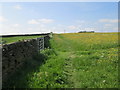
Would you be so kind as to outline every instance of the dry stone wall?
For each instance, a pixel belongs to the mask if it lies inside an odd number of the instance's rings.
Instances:
[[[8,76],[12,73],[18,68],[22,66],[25,60],[29,60],[33,56],[38,53],[37,39],[30,39],[32,40],[27,40],[14,43],[8,44],[2,46],[2,77],[3,81],[7,79]]]
[[[38,48],[39,46],[37,38],[35,39],[31,39],[17,42],[9,44],[2,45],[2,47],[0,49],[2,49],[2,82],[3,84],[5,80],[6,81],[9,77],[11,75],[19,68],[22,67],[23,63],[24,65],[25,60],[27,60],[31,59],[34,55],[38,54]],[[49,39],[50,39],[49,35],[45,35],[47,36],[44,36],[44,48],[46,48],[50,47]]]

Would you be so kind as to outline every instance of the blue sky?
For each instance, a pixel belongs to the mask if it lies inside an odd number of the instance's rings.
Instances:
[[[66,33],[82,31],[83,30],[89,31],[93,30],[97,32],[117,32],[118,30],[118,3],[116,2],[20,2],[22,3],[14,2],[5,3],[1,3],[0,25],[0,26],[2,30],[1,34],[12,34],[31,33],[44,33],[49,32],[62,33],[65,31]]]

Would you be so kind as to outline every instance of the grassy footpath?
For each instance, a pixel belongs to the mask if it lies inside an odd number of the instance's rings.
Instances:
[[[4,37],[0,39],[0,42],[3,42],[5,44],[16,42],[20,40],[32,39],[37,38],[42,36],[38,35],[36,36],[22,36],[10,37]]]
[[[28,71],[30,70],[24,69],[23,74],[19,73],[20,74],[16,76],[17,79],[12,78],[12,83],[10,82],[8,86],[12,87],[16,87],[37,88],[117,88],[118,86],[118,38],[118,34],[116,33],[88,33],[90,34],[84,33],[76,34],[72,33],[74,34],[58,34],[54,35],[52,39],[50,41],[51,45],[51,49],[47,49],[41,52],[41,53],[45,58],[44,57],[44,62],[42,65],[38,65],[42,59],[38,58],[30,62],[26,62],[30,64],[26,64],[26,68],[31,69],[32,66],[33,71],[29,72]],[[33,68],[33,62],[36,62],[35,67],[37,67],[38,68]]]

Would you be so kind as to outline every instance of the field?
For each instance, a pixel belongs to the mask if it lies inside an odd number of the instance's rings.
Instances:
[[[0,38],[0,42],[3,42],[3,44],[7,44],[19,41],[19,40],[23,40],[36,38],[41,37],[42,36],[38,35],[36,36],[22,36],[10,37],[4,37]]]
[[[54,34],[52,40],[51,38],[50,43],[51,45],[49,49],[45,49],[44,51],[40,52],[40,55],[35,57],[34,60],[28,60],[30,61],[26,63],[25,67],[18,72],[17,71],[16,76],[11,77],[12,80],[9,80],[9,83],[5,86],[7,87],[11,87],[15,88],[19,87],[30,88],[118,88],[118,46],[119,48],[118,41],[118,34],[116,33],[77,33],[79,34],[73,33],[69,33],[67,34]],[[41,64],[38,63],[42,61],[45,61]]]

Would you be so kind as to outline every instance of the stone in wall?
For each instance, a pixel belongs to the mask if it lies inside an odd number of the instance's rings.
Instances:
[[[32,56],[33,56],[38,53],[37,50],[37,40],[35,39],[30,39],[32,40],[27,40],[14,43],[3,45],[2,50],[2,78],[4,82],[9,76],[11,74],[24,63],[24,59],[25,60],[32,58]]]

